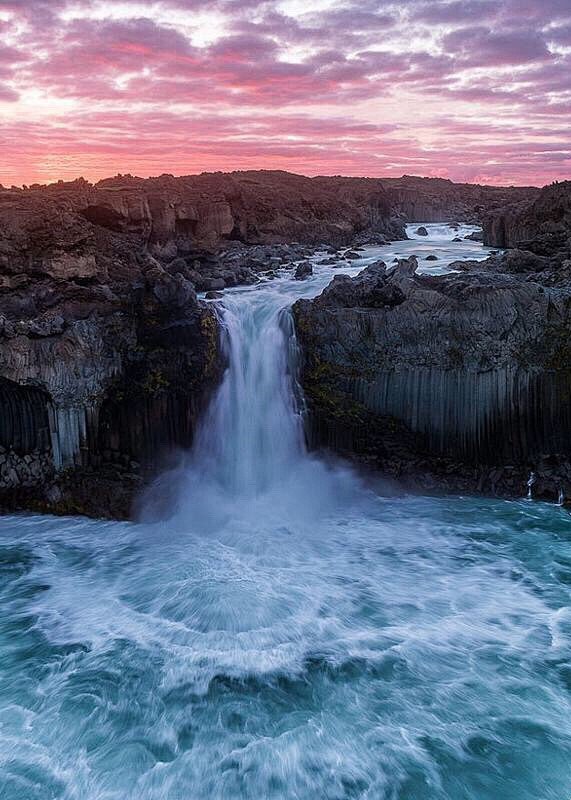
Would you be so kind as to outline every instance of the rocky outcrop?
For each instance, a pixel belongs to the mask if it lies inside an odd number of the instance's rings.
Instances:
[[[439,178],[428,178],[413,176],[404,176],[400,178],[384,178],[380,180],[386,190],[393,208],[409,222],[448,222],[455,221],[476,224],[480,224],[484,216],[501,209],[510,203],[525,201],[536,196],[539,191],[536,187],[496,187],[473,184],[462,184]]]
[[[477,491],[522,496],[530,470],[538,474],[537,493],[556,500],[560,488],[571,497],[571,401],[571,283],[546,286],[541,272],[513,273],[500,257],[483,266],[474,261],[465,273],[435,277],[416,274],[417,263],[414,257],[387,268],[381,263],[371,266],[355,279],[338,275],[320,297],[312,301],[300,300],[294,306],[294,321],[304,356],[302,382],[308,404],[308,436],[313,446],[325,446],[362,461],[415,487]]]
[[[483,221],[484,243],[491,246],[516,248],[532,252],[538,255],[558,258],[563,260],[571,258],[571,180],[552,184],[543,188],[536,197],[508,205],[495,214],[487,214]]]
[[[278,171],[243,172],[206,174],[176,178],[169,175],[147,179],[123,176],[107,179],[93,185],[83,180],[24,189],[0,189],[0,222],[3,236],[29,215],[38,216],[38,228],[52,228],[61,237],[63,228],[68,229],[70,240],[81,234],[87,241],[95,229],[102,229],[144,245],[152,255],[163,261],[179,257],[186,257],[200,249],[212,250],[226,243],[235,241],[251,244],[290,244],[349,243],[356,234],[364,231],[386,234],[393,238],[404,238],[402,222],[395,218],[390,199],[381,183],[374,179],[311,178]],[[78,252],[73,260],[53,261],[51,268],[68,274],[70,267],[88,277],[95,268],[92,260]],[[9,243],[2,245],[9,254],[11,247]]]
[[[111,516],[127,516],[132,495],[169,448],[190,445],[198,414],[221,371],[217,319],[212,309],[197,300],[195,289],[183,272],[166,268],[129,234],[121,234],[82,220],[59,202],[38,206],[34,214],[26,204],[1,208],[0,310],[0,506]]]

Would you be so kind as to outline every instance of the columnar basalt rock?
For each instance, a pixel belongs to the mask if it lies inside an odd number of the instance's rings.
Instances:
[[[561,259],[571,259],[571,180],[555,183],[545,187],[535,196],[506,206],[498,212],[485,215],[483,222],[484,236],[484,243],[496,247],[510,247],[534,252],[538,255],[557,257]]]
[[[489,196],[485,192],[405,178],[399,186],[380,179],[326,177],[308,178],[283,172],[261,171],[148,179],[120,176],[93,185],[83,180],[27,189],[0,189],[0,448],[0,505],[106,516],[126,516],[134,493],[165,452],[191,444],[198,416],[222,372],[218,319],[212,307],[197,298],[197,291],[219,292],[230,286],[274,278],[281,269],[293,270],[317,249],[330,256],[350,246],[405,237],[405,218],[415,219],[399,192],[425,193],[422,210],[432,209],[430,217],[465,220],[480,213],[472,204]],[[329,294],[331,303],[353,315],[361,307],[380,312],[406,305],[413,273],[401,266],[395,274],[367,274],[351,288],[342,277]],[[365,349],[356,338],[353,353],[356,373]]]
[[[491,491],[521,496],[530,468],[541,477],[536,490],[555,500],[560,485],[568,495],[571,489],[571,403],[571,283],[548,287],[535,272],[524,276],[503,270],[501,258],[486,265],[473,264],[465,273],[436,277],[416,274],[417,260],[411,257],[388,269],[382,264],[373,265],[354,279],[338,276],[317,299],[294,304],[296,327],[304,355],[302,379],[309,411],[309,435],[313,445],[330,447],[418,486]]]
[[[106,516],[128,515],[131,497],[146,471],[154,469],[164,450],[191,443],[197,417],[211,389],[216,385],[222,366],[218,340],[218,322],[213,309],[198,300],[193,284],[179,272],[170,273],[131,233],[120,234],[76,216],[64,200],[37,204],[37,214],[25,203],[0,204],[0,447],[0,505],[66,512],[71,511]],[[81,182],[71,193],[75,199],[91,193]]]
[[[485,215],[501,210],[508,204],[528,200],[536,196],[540,189],[533,187],[497,187],[474,184],[463,184],[440,178],[428,178],[413,176],[404,176],[400,178],[384,178],[380,180],[387,192],[394,209],[410,222],[460,222],[480,224]]]

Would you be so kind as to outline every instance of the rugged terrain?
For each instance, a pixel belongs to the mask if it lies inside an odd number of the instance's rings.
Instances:
[[[405,231],[378,182],[344,181],[342,190],[329,180],[318,182],[285,173],[259,172],[144,180],[122,175],[94,186],[82,180],[43,187],[0,189],[0,503],[7,507],[23,507],[106,516],[127,516],[133,495],[167,452],[191,445],[196,419],[223,369],[217,317],[212,309],[197,299],[196,290],[220,290],[238,283],[255,283],[260,272],[271,278],[276,268],[301,262],[315,243],[348,244],[357,234],[402,237]]]
[[[355,279],[337,275],[321,296],[312,301],[299,301],[294,307],[296,326],[304,354],[302,381],[308,404],[310,438],[314,446],[327,446],[417,487],[486,492],[522,496],[531,471],[536,474],[535,494],[555,500],[561,491],[571,498],[571,257],[568,220],[558,209],[569,208],[570,184],[548,187],[518,212],[529,227],[519,229],[532,238],[528,250],[513,249],[482,262],[456,263],[456,273],[438,277],[416,274],[417,263],[414,257],[387,268],[382,262],[368,268]]]
[[[388,194],[395,210],[410,222],[445,222],[452,221],[481,224],[483,219],[495,214],[509,204],[528,201],[539,193],[539,189],[532,187],[498,187],[473,184],[462,184],[439,178],[425,178],[413,176],[404,176],[400,178],[383,178],[381,182]]]
[[[569,256],[571,233],[571,181],[556,182],[546,187],[538,194],[513,203],[508,204],[498,211],[483,215],[484,241],[491,246],[517,248],[531,251],[539,255],[554,257],[563,260]]]
[[[198,417],[224,369],[216,313],[195,294],[274,277],[278,270],[295,268],[301,277],[309,270],[306,259],[318,246],[332,254],[342,246],[404,237],[405,219],[479,219],[496,204],[535,197],[535,190],[458,186],[446,181],[411,178],[388,180],[331,177],[307,178],[286,173],[261,171],[147,179],[120,176],[92,185],[85,181],[0,190],[0,504],[6,508],[26,508],[117,517],[128,515],[134,493],[173,449],[190,446]],[[308,368],[307,392],[315,410],[315,370]],[[320,426],[330,426],[326,414],[317,415]],[[339,335],[352,321],[339,319]],[[311,362],[310,341],[303,339]],[[360,362],[357,357],[352,371],[357,375]]]

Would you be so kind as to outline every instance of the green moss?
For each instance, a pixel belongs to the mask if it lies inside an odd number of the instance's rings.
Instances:
[[[356,401],[339,385],[339,381],[353,376],[351,370],[338,367],[333,365],[329,362],[314,358],[311,366],[304,371],[303,382],[304,390],[308,401],[321,408],[327,415],[337,419],[343,418],[349,423],[363,423],[366,419],[367,411],[364,405]]]
[[[218,343],[218,325],[216,317],[211,312],[203,313],[200,323],[201,332],[204,338],[205,344],[205,374],[209,374],[215,371],[218,361],[219,348]]]
[[[158,368],[148,373],[142,385],[143,391],[149,394],[155,394],[170,386],[169,382]]]

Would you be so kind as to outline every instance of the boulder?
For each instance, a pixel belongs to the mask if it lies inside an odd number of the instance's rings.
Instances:
[[[313,268],[310,262],[305,261],[300,263],[297,267],[294,276],[296,280],[303,280],[309,277],[313,274]]]
[[[421,226],[420,227],[416,229],[415,233],[419,236],[428,236],[428,232],[426,228],[427,227]]]

